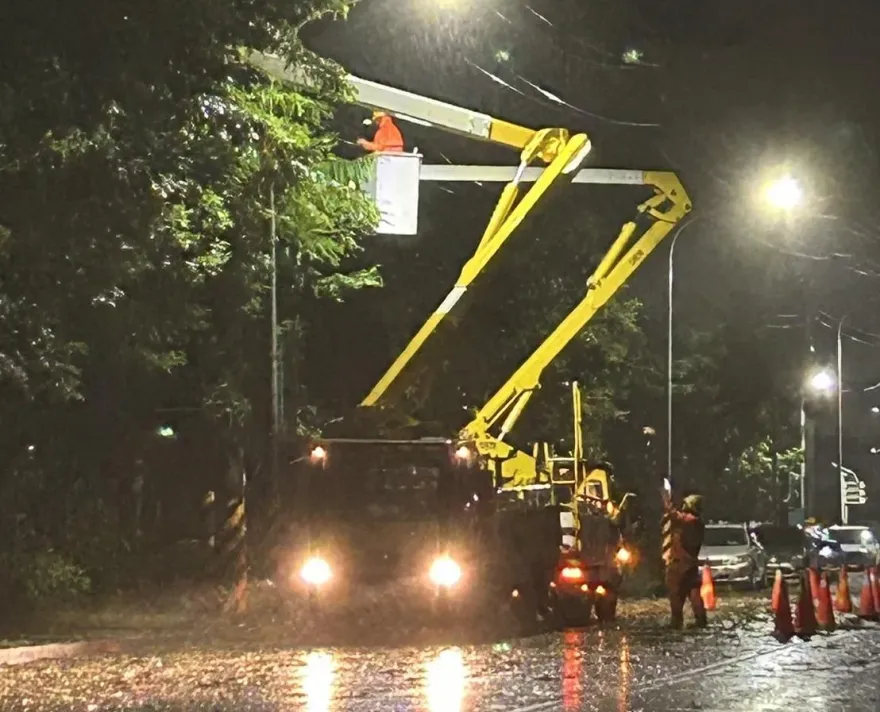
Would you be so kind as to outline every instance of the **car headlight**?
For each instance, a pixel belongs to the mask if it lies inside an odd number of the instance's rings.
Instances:
[[[434,560],[429,572],[429,576],[432,582],[437,586],[450,587],[454,585],[460,580],[462,573],[460,566],[452,559],[448,556],[441,556]]]
[[[300,571],[301,578],[308,584],[315,586],[323,585],[329,581],[331,577],[331,570],[329,564],[323,559],[319,557],[312,557],[306,561]]]

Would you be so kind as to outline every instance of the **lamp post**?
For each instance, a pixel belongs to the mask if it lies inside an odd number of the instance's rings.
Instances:
[[[820,371],[813,374],[801,390],[800,413],[800,442],[802,457],[800,472],[800,504],[805,518],[807,511],[807,493],[806,489],[807,469],[807,440],[806,391],[825,392],[833,386],[833,379],[829,381],[830,374],[824,371]],[[787,174],[765,184],[762,197],[765,204],[774,210],[789,213],[800,205],[803,199],[803,192],[798,180]]]
[[[837,336],[837,379],[838,439],[838,462],[839,470],[842,474],[844,465],[843,458],[843,409],[842,352],[842,328],[847,316],[843,316],[838,323]]]
[[[813,394],[827,396],[834,390],[836,383],[834,374],[829,369],[822,369],[812,373],[801,392],[800,424],[801,446],[802,456],[800,478],[800,488],[801,506],[804,512],[804,518],[807,514],[807,491],[806,487],[807,475],[807,462],[808,448],[807,437],[806,396],[807,391]]]
[[[694,218],[679,227],[672,239],[668,257],[668,282],[667,367],[667,450],[666,475],[671,485],[672,477],[672,460],[673,402],[673,295],[674,273],[674,252],[677,240],[687,226],[692,224],[698,218]]]

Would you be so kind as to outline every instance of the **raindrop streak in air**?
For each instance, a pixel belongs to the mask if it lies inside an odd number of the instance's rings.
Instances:
[[[460,712],[465,694],[467,670],[461,651],[457,649],[446,649],[426,665],[425,693],[430,712]]]
[[[306,696],[308,712],[327,712],[331,710],[334,688],[334,674],[335,662],[331,654],[324,652],[312,652],[307,655],[302,673],[302,686]]]

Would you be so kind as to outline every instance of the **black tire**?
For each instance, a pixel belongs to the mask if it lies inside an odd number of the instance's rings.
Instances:
[[[617,596],[616,592],[609,592],[595,601],[595,609],[597,620],[601,623],[608,623],[613,622],[616,618]]]
[[[554,609],[554,616],[556,625],[559,629],[578,628],[582,628],[588,626],[591,618],[592,602],[589,598],[567,598],[557,599]]]

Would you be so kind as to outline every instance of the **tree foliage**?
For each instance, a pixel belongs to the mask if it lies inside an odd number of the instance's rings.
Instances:
[[[86,502],[105,501],[109,508],[93,522],[129,539],[137,526],[126,520],[138,460],[148,471],[147,493],[174,476],[154,429],[173,412],[176,426],[201,420],[194,447],[234,440],[248,446],[259,461],[269,407],[268,300],[274,215],[281,320],[287,367],[293,373],[322,300],[341,300],[350,290],[380,284],[375,268],[351,262],[378,216],[357,186],[367,168],[339,160],[334,153],[336,139],[326,128],[335,106],[349,97],[342,70],[304,49],[297,34],[304,23],[327,14],[343,14],[350,4],[344,0],[317,0],[301,3],[81,3],[64,8],[17,0],[4,6],[8,38],[1,49],[0,122],[0,389],[3,395],[2,476],[11,506],[4,508],[4,540],[25,537],[38,548],[67,543]],[[280,52],[315,77],[315,86],[305,93],[277,85],[239,60],[245,49]],[[189,489],[203,488],[218,464],[203,456]],[[304,385],[290,378],[290,391],[304,400]],[[53,489],[52,502],[40,501]]]
[[[789,485],[793,477],[799,470],[803,455],[799,447],[780,450],[770,437],[766,437],[756,444],[748,446],[740,453],[732,457],[720,477],[707,478],[705,489],[710,495],[708,513],[716,518],[737,521],[758,521],[788,523],[785,515]]]

